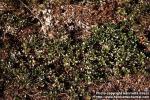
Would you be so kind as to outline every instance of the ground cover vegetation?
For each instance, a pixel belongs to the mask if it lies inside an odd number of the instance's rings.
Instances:
[[[15,0],[4,0],[0,2],[0,99],[29,100],[39,99],[40,100],[48,99],[69,100],[91,100],[96,90],[97,91],[144,91],[144,89],[150,88],[149,76],[150,72],[150,22],[150,4],[149,0],[89,0]],[[76,8],[78,12],[73,16],[69,14],[74,12],[73,8]],[[84,16],[86,13],[90,16],[79,18],[80,13]],[[46,13],[42,10],[46,9]],[[134,87],[133,83],[137,84]],[[65,17],[62,17],[63,13]]]

